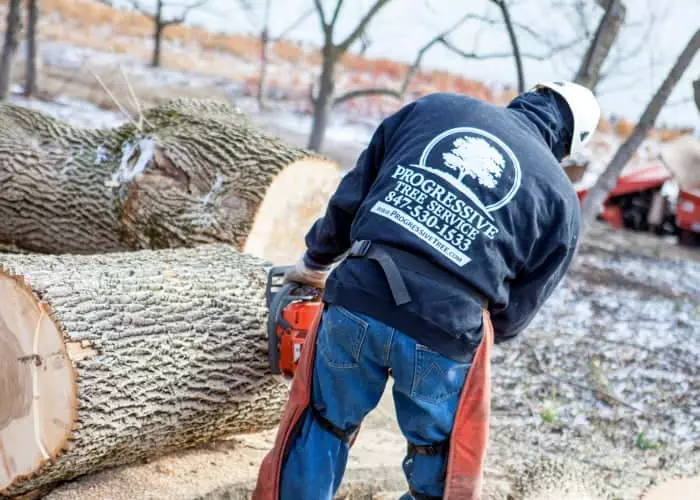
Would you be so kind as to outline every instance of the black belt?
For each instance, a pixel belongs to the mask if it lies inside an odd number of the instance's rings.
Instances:
[[[473,298],[478,302],[483,309],[488,309],[489,299],[485,295],[470,284],[458,278],[449,272],[444,270],[422,258],[404,250],[372,242],[368,240],[358,240],[353,243],[347,257],[363,257],[376,261],[382,267],[396,305],[402,305],[408,303],[411,299],[403,278],[393,256],[395,256],[397,261],[413,271],[422,272],[427,275],[433,277],[440,282],[448,283],[457,288],[468,291]]]

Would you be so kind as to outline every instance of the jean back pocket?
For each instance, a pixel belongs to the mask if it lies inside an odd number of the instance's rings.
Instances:
[[[360,353],[366,337],[368,328],[368,323],[358,316],[341,306],[330,305],[324,315],[319,333],[318,348],[320,354],[328,365],[337,368],[354,368],[359,366]]]
[[[416,352],[413,381],[411,391],[412,398],[432,403],[440,403],[452,397],[458,396],[465,382],[470,363],[462,363],[454,361],[439,354],[422,345],[418,344],[416,348]]]

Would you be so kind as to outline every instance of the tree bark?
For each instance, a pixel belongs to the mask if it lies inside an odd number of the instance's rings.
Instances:
[[[700,48],[700,30],[698,30],[691,39],[679,57],[662,84],[648,104],[632,134],[620,147],[604,171],[584,199],[582,209],[582,225],[584,232],[588,228],[599,212],[601,206],[611,189],[613,189],[621,172],[643,141],[652,127],[668,98],[690,64]]]
[[[334,102],[335,84],[335,69],[340,58],[366,30],[373,17],[391,0],[375,0],[351,32],[342,42],[336,44],[333,40],[335,26],[345,0],[337,0],[336,5],[328,23],[321,0],[313,0],[318,15],[324,38],[322,70],[319,80],[319,89],[317,97],[311,96],[314,109],[313,123],[308,145],[309,150],[320,151]]]
[[[157,68],[161,66],[161,53],[162,41],[163,33],[165,26],[162,22],[160,17],[154,20],[154,29],[153,40],[154,46],[151,65],[152,67]],[[158,11],[160,12],[162,4],[159,1],[158,6]]]
[[[268,371],[265,293],[266,271],[263,260],[235,253],[229,245],[207,245],[198,248],[89,256],[3,256],[0,271],[0,390],[0,494],[18,494],[108,467],[133,462],[234,434],[256,432],[274,427],[279,421],[287,393],[286,384]]]
[[[625,20],[626,8],[621,0],[609,0],[609,2],[601,4],[606,10],[602,18],[576,75],[574,81],[592,90],[595,89],[599,79],[601,69],[618,35]]]
[[[27,56],[26,79],[24,93],[26,98],[35,94],[37,89],[37,79],[38,75],[37,62],[37,46],[38,24],[40,15],[39,8],[39,4],[40,0],[28,0],[27,9],[28,16],[27,35]]]
[[[522,94],[525,90],[525,81],[523,63],[518,41],[508,7],[506,0],[494,0],[501,11],[502,15],[509,37],[513,52],[513,56],[516,68],[518,92]]]
[[[240,251],[251,251],[268,258],[268,250],[280,257],[277,238],[285,234],[285,247],[303,252],[303,228],[322,212],[340,177],[339,169],[331,162],[267,136],[254,127],[241,112],[225,104],[179,99],[145,112],[142,129],[130,124],[111,130],[80,130],[34,111],[6,103],[0,107],[0,243],[35,252],[50,253],[100,253],[125,250],[182,247],[221,242],[232,244]]]
[[[18,46],[19,36],[22,27],[20,13],[22,2],[21,0],[10,0],[8,6],[8,12],[6,20],[6,26],[4,42],[2,54],[0,61],[0,101],[5,100],[8,96],[12,80],[11,76],[12,70],[12,63]]]
[[[323,143],[334,101],[335,83],[335,69],[339,55],[334,45],[326,44],[323,50],[323,61],[321,74],[319,80],[319,88],[317,96],[314,99],[314,112],[312,128],[308,146],[308,148],[314,151],[320,151]]]
[[[269,58],[270,38],[266,27],[261,34],[261,58],[260,73],[258,83],[257,95],[258,107],[260,110],[264,110],[267,106],[267,74]]]

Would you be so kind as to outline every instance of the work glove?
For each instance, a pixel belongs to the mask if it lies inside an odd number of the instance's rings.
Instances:
[[[296,283],[309,286],[321,290],[325,288],[327,278],[330,273],[330,268],[321,266],[317,267],[313,266],[306,261],[305,257],[298,260],[294,267],[285,273],[284,278],[284,283]]]

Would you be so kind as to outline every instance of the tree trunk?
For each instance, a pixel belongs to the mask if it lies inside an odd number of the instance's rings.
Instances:
[[[262,260],[236,253],[227,245],[209,245],[191,249],[135,252],[94,256],[2,256],[0,270],[0,436],[0,494],[17,494],[111,466],[133,462],[233,434],[256,432],[274,427],[280,419],[287,392],[286,385],[268,371],[265,293],[266,270]]]
[[[267,106],[267,76],[270,41],[267,27],[261,32],[261,60],[260,73],[258,83],[257,96],[258,106],[260,110],[264,110]]]
[[[27,55],[26,78],[24,93],[27,98],[34,95],[37,89],[37,35],[39,18],[40,14],[39,9],[39,4],[40,0],[28,0],[27,9],[28,15],[27,38]]]
[[[626,8],[621,0],[610,0],[609,3],[602,4],[606,9],[579,69],[575,77],[575,82],[584,86],[592,90],[595,89],[599,79],[601,69],[624,23],[626,12]]]
[[[12,64],[18,45],[18,40],[21,29],[21,21],[20,12],[22,0],[11,0],[9,1],[4,42],[2,56],[0,60],[0,101],[5,100],[9,93],[11,82]]]
[[[601,206],[610,190],[614,187],[620,174],[625,166],[641,144],[656,120],[671,93],[700,48],[700,30],[698,30],[691,39],[679,57],[659,89],[648,104],[632,134],[620,147],[609,164],[584,199],[582,209],[582,225],[584,232],[598,214]]]
[[[507,29],[513,53],[516,69],[518,85],[518,92],[521,93],[525,92],[525,81],[523,64],[518,42],[514,27],[510,15],[506,0],[497,0],[496,3],[499,7],[502,13],[502,16]]]
[[[319,89],[318,94],[314,99],[314,112],[312,128],[308,146],[308,148],[314,151],[320,151],[323,143],[334,100],[335,82],[335,68],[338,57],[335,47],[331,44],[327,43],[324,47],[323,52],[323,61],[322,70],[319,81]]]
[[[153,36],[154,49],[153,50],[151,66],[157,68],[161,66],[161,53],[162,39],[163,33],[165,26],[158,20],[155,24],[155,28]]]
[[[99,253],[128,250],[194,246],[199,244],[223,242],[267,258],[288,260],[292,251],[304,252],[303,232],[321,214],[340,177],[339,169],[331,162],[267,136],[255,128],[242,113],[225,104],[180,99],[145,112],[143,131],[130,124],[111,130],[80,130],[34,111],[5,103],[0,108],[0,242],[22,249],[46,253]]]

